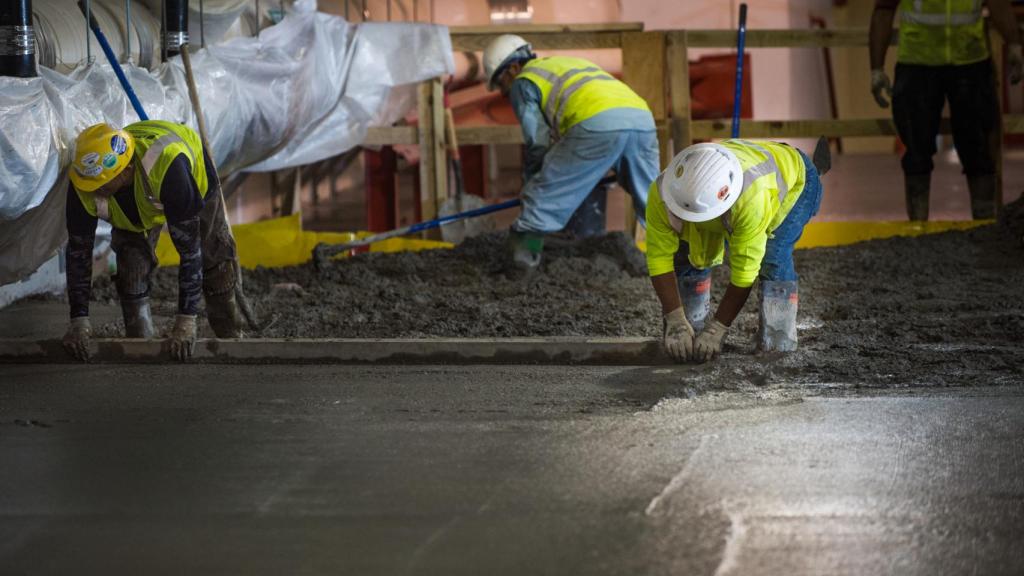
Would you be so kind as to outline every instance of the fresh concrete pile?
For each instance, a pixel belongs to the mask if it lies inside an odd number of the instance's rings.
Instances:
[[[725,358],[687,373],[694,387],[757,385],[855,384],[867,386],[960,385],[1024,383],[1024,307],[1019,291],[1024,284],[1024,254],[1004,229],[993,226],[970,231],[876,241],[843,247],[797,251],[796,264],[801,276],[800,351],[777,357],[754,356],[752,339],[757,320],[754,296],[727,336]],[[529,284],[507,278],[503,270],[503,235],[496,234],[467,241],[456,249],[402,254],[366,254],[334,262],[321,272],[312,265],[246,272],[245,286],[260,315],[277,314],[279,319],[264,333],[264,337],[367,337],[660,336],[661,313],[645,273],[642,256],[621,233],[573,244],[548,246],[542,271]],[[176,300],[176,268],[158,271],[153,293],[157,312],[171,317]],[[715,294],[720,297],[728,278],[724,266],[715,273]],[[109,281],[100,281],[97,297],[112,300],[115,294]],[[117,336],[117,325],[100,326],[101,335]]]

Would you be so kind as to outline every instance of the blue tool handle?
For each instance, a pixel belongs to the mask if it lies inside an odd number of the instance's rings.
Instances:
[[[139,118],[144,121],[149,119],[123,71],[119,63],[99,25],[95,18],[89,13],[89,25],[96,37],[108,61],[112,67],[121,85],[128,97]],[[87,11],[81,0],[78,3],[80,9],[85,16]]]
[[[737,59],[732,128],[731,134],[732,138],[738,138],[740,133],[740,114],[742,99],[743,76],[744,72],[743,68],[745,44],[747,5],[746,3],[741,3],[739,9],[739,26],[737,42]]]
[[[466,218],[470,218],[514,207],[521,204],[521,199],[515,199],[501,203],[442,217],[432,220],[419,223],[412,225],[407,233],[414,233],[438,227],[453,221]]]

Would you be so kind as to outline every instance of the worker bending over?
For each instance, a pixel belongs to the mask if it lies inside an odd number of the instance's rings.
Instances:
[[[798,278],[793,261],[793,249],[807,222],[818,212],[822,191],[818,170],[801,151],[779,142],[732,140],[692,145],[679,153],[652,186],[647,209],[647,261],[653,286],[662,306],[664,347],[675,361],[709,361],[721,352],[724,335],[746,302],[755,280],[759,280],[761,298],[758,349],[765,351],[791,351],[797,347],[796,318],[798,298]],[[729,285],[713,318],[707,319],[710,307],[711,268],[723,262],[727,243],[731,276]],[[815,155],[825,170],[829,164],[827,142],[821,140]]]
[[[491,42],[484,54],[484,66],[491,91],[497,86],[509,100],[520,122],[526,147],[522,195],[523,211],[510,230],[511,259],[520,270],[530,271],[540,264],[544,234],[562,230],[609,169],[616,171],[618,183],[631,195],[637,215],[645,214],[647,190],[659,171],[659,150],[654,119],[645,101],[624,84],[588,60],[568,57],[537,57],[524,39],[514,35],[502,35]]]
[[[172,358],[190,358],[197,336],[196,318],[199,312],[201,294],[205,294],[207,317],[218,338],[241,338],[241,317],[234,290],[236,282],[236,250],[224,212],[216,172],[197,134],[185,125],[153,120],[134,123],[120,130],[101,123],[85,129],[77,139],[70,174],[71,184],[67,198],[67,281],[71,323],[63,341],[65,348],[78,359],[87,360],[89,355],[92,255],[98,217],[112,225],[111,247],[116,254],[117,270],[115,282],[123,313],[127,338],[153,338],[154,332],[149,303],[150,277],[157,263],[154,248],[164,223],[168,225],[171,239],[180,256],[178,311],[170,336]]]
[[[894,123],[906,150],[902,158],[908,218],[913,221],[928,220],[931,173],[944,102],[949,101],[953,140],[967,179],[973,219],[994,218],[996,195],[996,160],[991,140],[997,133],[1001,116],[984,20],[981,0],[876,0],[870,27],[871,90],[880,107],[887,107],[886,93],[892,98]],[[1020,81],[1024,64],[1020,33],[1009,0],[987,0],[992,23],[1008,44],[1009,78],[1014,85]],[[883,69],[897,7],[900,13],[898,56],[893,87]]]

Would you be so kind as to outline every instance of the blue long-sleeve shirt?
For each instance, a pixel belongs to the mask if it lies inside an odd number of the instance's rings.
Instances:
[[[526,153],[523,164],[523,177],[525,183],[540,171],[546,153],[552,142],[551,131],[541,107],[541,93],[538,86],[526,78],[518,78],[512,85],[509,95],[510,102],[520,123],[526,147]],[[646,110],[630,108],[613,108],[600,113],[576,125],[592,132],[602,132],[626,130],[656,130],[652,115]]]

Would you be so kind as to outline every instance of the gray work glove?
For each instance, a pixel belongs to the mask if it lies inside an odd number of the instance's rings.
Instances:
[[[694,351],[693,358],[698,362],[707,362],[713,359],[721,353],[723,340],[728,328],[716,319],[712,319],[711,322],[705,324],[704,328],[696,338],[694,344]]]
[[[1024,49],[1021,44],[1010,44],[1008,47],[1008,76],[1011,84],[1019,84],[1024,76]]]
[[[91,324],[89,318],[86,316],[82,317],[72,318],[68,329],[62,340],[62,345],[69,354],[76,359],[83,361],[88,361],[91,355],[90,346],[90,340],[92,336]]]
[[[170,352],[172,359],[183,361],[191,358],[197,338],[196,315],[184,315],[180,314],[176,316],[174,325],[169,336],[170,348]]]
[[[886,94],[891,100],[892,94],[892,86],[889,77],[883,69],[873,69],[871,72],[871,88],[872,94],[880,107],[885,108],[889,107],[889,101],[885,98]]]
[[[685,362],[691,358],[694,348],[694,330],[686,318],[684,308],[681,306],[664,315],[663,344],[666,351],[675,362]]]

